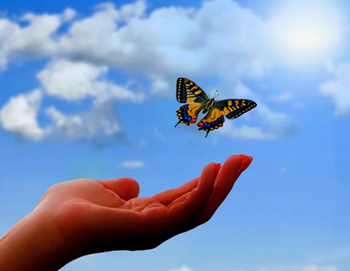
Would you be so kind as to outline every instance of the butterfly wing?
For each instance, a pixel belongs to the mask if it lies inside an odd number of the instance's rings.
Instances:
[[[218,109],[222,111],[225,116],[230,119],[233,119],[238,117],[256,107],[258,105],[253,101],[245,99],[226,99],[228,100],[224,100],[216,101],[213,106]]]
[[[192,81],[186,78],[177,78],[177,89],[176,93],[177,101],[181,103],[190,103],[180,107],[176,112],[179,120],[175,127],[180,123],[184,123],[188,126],[196,122],[198,114],[203,108],[205,103],[209,100],[205,92],[196,84]]]
[[[177,86],[176,97],[178,102],[183,103],[194,103],[192,102],[199,103],[204,103],[208,101],[209,100],[207,95],[206,94],[197,84],[190,80],[186,78],[178,78],[177,81]]]
[[[209,110],[209,111],[207,115],[198,123],[198,130],[205,130],[207,133],[205,137],[209,134],[210,131],[217,129],[223,126],[225,119],[223,115],[223,112],[217,108],[213,107]]]
[[[201,103],[195,103],[186,104],[182,106],[176,111],[179,121],[175,126],[176,127],[179,123],[183,123],[187,125],[188,126],[196,122],[199,113],[202,109],[203,108],[203,104]]]

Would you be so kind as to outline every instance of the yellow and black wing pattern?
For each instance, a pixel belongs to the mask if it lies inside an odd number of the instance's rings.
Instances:
[[[233,119],[238,117],[256,107],[257,105],[254,101],[245,99],[226,99],[228,100],[224,100],[216,101],[213,106],[218,109],[222,111],[225,116],[229,119]]]
[[[223,115],[222,111],[217,108],[213,107],[211,111],[209,111],[207,115],[202,119],[200,121],[197,126],[198,126],[198,130],[203,130],[207,132],[206,137],[208,136],[209,132],[219,128],[223,126],[225,119]]]
[[[176,112],[178,117],[179,121],[175,126],[176,127],[179,123],[183,123],[189,126],[197,121],[197,117],[199,113],[203,108],[205,104],[209,99],[206,94],[197,84],[190,80],[186,78],[177,78],[177,86],[176,97],[178,102],[183,103],[190,103],[180,107]]]
[[[257,105],[254,101],[246,99],[230,99],[215,101],[214,98],[209,99],[205,92],[194,82],[186,78],[178,78],[177,81],[176,97],[178,102],[183,103],[187,103],[179,108],[176,112],[179,120],[175,127],[180,123],[183,123],[188,126],[196,122],[198,118],[198,114],[203,110],[204,115],[206,113],[205,117],[198,122],[198,130],[202,130],[207,131],[206,138],[210,132],[223,126],[225,120],[224,115],[229,119],[234,119],[256,107]]]
[[[206,103],[209,99],[205,92],[196,84],[192,81],[186,78],[178,78],[177,81],[177,89],[176,93],[177,101],[181,103],[191,103],[195,102],[200,103]]]
[[[179,123],[183,123],[187,125],[188,126],[196,122],[199,113],[202,109],[202,103],[189,103],[191,104],[186,104],[182,106],[176,111],[179,121],[175,126],[176,127]]]

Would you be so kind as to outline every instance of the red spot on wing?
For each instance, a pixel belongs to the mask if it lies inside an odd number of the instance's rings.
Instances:
[[[201,121],[199,124],[198,122],[198,127],[202,127],[203,125],[203,123]]]
[[[191,123],[195,123],[196,121],[196,119],[193,119],[189,122]]]

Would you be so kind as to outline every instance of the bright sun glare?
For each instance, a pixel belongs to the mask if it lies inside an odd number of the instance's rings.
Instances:
[[[342,33],[342,16],[339,8],[334,5],[331,1],[321,0],[316,1],[301,1],[285,2],[274,10],[273,18],[270,22],[273,36],[272,42],[276,47],[276,52],[278,52],[278,56],[288,63],[297,64],[308,64],[326,60],[332,56],[340,44]]]

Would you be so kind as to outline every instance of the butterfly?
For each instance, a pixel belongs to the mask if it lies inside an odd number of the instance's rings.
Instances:
[[[254,101],[245,99],[230,99],[215,101],[215,97],[210,99],[208,97],[206,93],[194,82],[186,78],[178,78],[177,81],[176,97],[178,102],[183,103],[189,103],[182,106],[176,111],[179,121],[175,126],[176,127],[179,123],[183,123],[188,126],[196,122],[199,114],[203,109],[203,114],[206,114],[204,118],[197,124],[199,130],[205,130],[207,133],[205,137],[207,137],[210,132],[223,126],[225,120],[224,115],[229,119],[233,119],[238,117],[256,107],[257,105]]]

